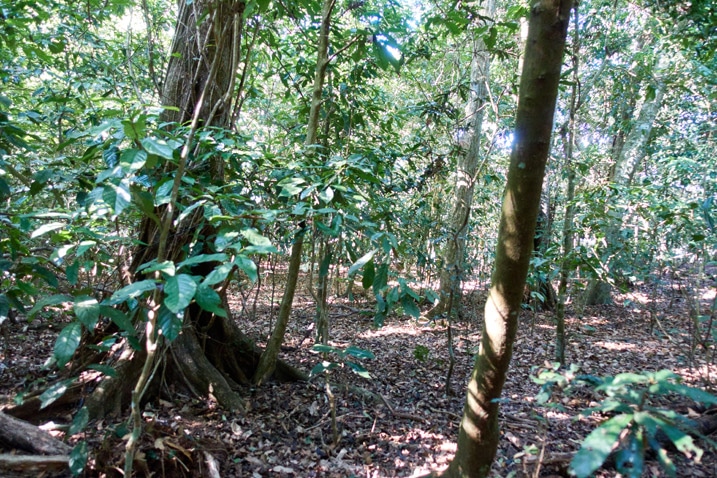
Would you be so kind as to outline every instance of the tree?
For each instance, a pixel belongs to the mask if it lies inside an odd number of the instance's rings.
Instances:
[[[499,438],[498,413],[500,397],[510,362],[523,296],[523,291],[531,255],[544,173],[550,146],[550,140],[563,56],[572,2],[543,0],[531,6],[529,30],[520,85],[513,146],[503,204],[492,283],[486,305],[480,350],[469,382],[465,407],[460,427],[456,456],[443,476],[449,477],[487,477],[496,452]]]
[[[459,158],[456,168],[456,180],[454,204],[451,216],[447,241],[442,254],[442,266],[440,272],[439,303],[429,312],[432,317],[445,313],[451,315],[460,308],[461,288],[465,257],[466,238],[477,178],[480,168],[480,145],[483,132],[482,127],[484,112],[488,99],[488,84],[490,64],[490,55],[481,35],[473,39],[469,99],[466,111],[470,126],[467,133],[469,137],[467,150]],[[491,19],[495,13],[495,1],[487,0],[482,6],[482,15]]]

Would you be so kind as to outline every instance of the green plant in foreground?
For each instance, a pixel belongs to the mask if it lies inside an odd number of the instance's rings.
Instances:
[[[625,477],[641,477],[644,470],[646,452],[653,452],[662,467],[669,476],[676,476],[676,465],[668,455],[667,446],[672,445],[689,459],[698,463],[704,451],[693,441],[693,436],[699,436],[712,446],[713,442],[700,434],[692,421],[676,412],[653,405],[653,400],[658,396],[676,395],[708,405],[717,404],[717,397],[700,389],[683,385],[679,376],[668,370],[640,373],[622,373],[612,377],[601,378],[588,375],[577,375],[578,367],[573,364],[566,373],[558,373],[559,364],[554,364],[550,370],[543,370],[534,381],[543,386],[537,398],[539,403],[543,404],[549,401],[553,389],[562,388],[568,393],[581,386],[587,386],[606,396],[597,406],[586,409],[579,415],[587,416],[597,413],[610,415],[609,419],[603,422],[585,438],[580,449],[573,458],[570,465],[571,472],[579,478],[589,477],[613,455],[615,469]]]

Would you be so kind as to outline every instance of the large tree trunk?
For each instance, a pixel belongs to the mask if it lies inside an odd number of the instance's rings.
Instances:
[[[459,431],[457,454],[444,475],[450,477],[484,477],[488,475],[497,450],[499,438],[498,413],[500,396],[505,382],[517,329],[525,282],[531,255],[545,169],[548,153],[567,29],[572,1],[542,0],[532,5],[521,83],[513,147],[503,203],[495,265],[490,292],[486,303],[481,345],[469,383],[463,417]]]
[[[232,320],[227,301],[226,282],[216,287],[228,317],[221,317],[192,304],[185,310],[183,327],[177,340],[169,345],[169,353],[153,355],[159,345],[150,346],[153,331],[149,330],[144,336],[148,351],[134,352],[128,347],[118,366],[118,377],[105,379],[86,402],[92,417],[98,417],[122,409],[131,397],[129,387],[153,377],[156,383],[160,373],[145,377],[147,371],[157,366],[156,360],[164,360],[164,376],[173,378],[176,385],[183,386],[195,394],[213,396],[219,404],[229,409],[241,408],[243,400],[236,390],[239,384],[248,384],[253,375],[261,353]],[[166,108],[161,119],[189,125],[190,129],[182,156],[186,161],[190,149],[194,148],[192,137],[197,128],[209,126],[230,129],[235,97],[235,78],[244,23],[243,12],[245,5],[244,1],[228,1],[196,0],[192,2],[181,2],[170,59],[162,91],[162,103]],[[171,202],[166,210],[160,210],[158,216],[168,218],[161,227],[153,220],[145,218],[138,233],[141,243],[134,251],[130,271],[138,279],[137,269],[152,258],[177,262],[184,259],[190,243],[197,237],[204,237],[204,253],[212,253],[211,244],[216,231],[205,222],[201,213],[189,216],[179,224],[173,225],[171,209],[175,205]],[[164,171],[168,175],[181,176],[184,165],[207,176],[211,182],[221,184],[224,178],[223,161],[216,155],[207,165],[186,165],[181,162],[176,170],[168,164]],[[304,379],[304,374],[280,362],[277,366],[277,374],[286,379]],[[192,269],[192,275],[206,276],[218,264],[206,263]],[[148,393],[138,390],[146,402],[151,393],[161,391],[157,383],[147,389]]]
[[[440,272],[440,287],[439,302],[429,313],[430,318],[446,313],[451,315],[460,309],[462,273],[464,267],[466,236],[473,200],[475,185],[480,168],[480,144],[485,106],[487,102],[490,61],[490,55],[480,35],[474,39],[471,67],[471,84],[469,101],[466,110],[471,126],[469,130],[470,137],[468,149],[465,154],[459,157],[457,167],[454,206],[450,222],[449,235],[442,256],[442,266]],[[484,3],[482,15],[492,18],[495,12],[495,0],[488,0]]]

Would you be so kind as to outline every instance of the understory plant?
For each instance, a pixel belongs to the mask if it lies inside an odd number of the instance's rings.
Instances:
[[[554,392],[561,390],[568,394],[581,390],[590,389],[602,398],[596,405],[583,410],[578,417],[599,416],[608,417],[585,438],[570,464],[570,472],[579,478],[587,478],[602,466],[610,464],[623,476],[633,478],[643,476],[646,456],[654,456],[668,476],[676,476],[676,465],[668,452],[678,451],[693,462],[699,462],[704,450],[695,442],[694,437],[699,437],[704,444],[714,447],[715,443],[703,435],[696,422],[674,411],[659,405],[659,398],[683,398],[707,405],[717,405],[717,397],[701,389],[684,385],[680,376],[669,370],[638,373],[624,373],[606,377],[579,374],[579,366],[571,365],[568,371],[559,372],[559,364],[555,363],[549,369],[541,371],[533,380],[542,386],[537,398],[538,403],[560,408],[559,402],[551,402]]]

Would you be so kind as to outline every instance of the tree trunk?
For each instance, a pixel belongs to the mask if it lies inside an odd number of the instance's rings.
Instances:
[[[664,78],[658,78],[654,97],[642,104],[635,123],[620,146],[616,158],[611,180],[613,185],[624,187],[629,186],[638,167],[647,154],[647,147],[651,132],[666,89],[666,82]],[[611,304],[611,286],[606,282],[595,279],[589,283],[584,296],[584,304],[589,305]],[[620,235],[621,225],[621,219],[609,219],[605,227],[605,239],[607,248],[614,250],[619,249],[622,242]],[[609,260],[615,257],[615,253],[605,254],[605,262],[610,272],[613,268],[614,260]]]
[[[454,205],[447,242],[443,251],[442,264],[440,272],[440,287],[439,302],[429,313],[430,318],[443,314],[453,314],[460,309],[462,273],[464,267],[466,236],[473,200],[475,185],[480,168],[480,144],[485,105],[487,104],[490,57],[481,35],[474,39],[471,67],[471,85],[469,102],[466,109],[471,127],[469,128],[470,140],[468,149],[465,154],[459,157],[457,166]],[[495,12],[495,0],[488,0],[484,3],[482,14],[492,18]]]
[[[261,353],[238,328],[229,313],[226,282],[217,287],[227,318],[202,310],[195,302],[185,309],[183,327],[177,340],[170,344],[168,354],[158,352],[155,360],[153,350],[159,350],[156,328],[144,334],[148,351],[135,352],[128,346],[120,362],[116,378],[106,378],[86,401],[92,418],[101,417],[108,413],[117,412],[126,405],[131,395],[127,387],[161,375],[152,373],[148,378],[146,372],[158,367],[157,360],[165,360],[165,376],[174,378],[176,383],[199,395],[212,395],[223,408],[232,409],[242,408],[243,399],[236,391],[238,384],[248,384],[255,371]],[[235,0],[216,2],[209,0],[196,0],[192,2],[180,2],[178,17],[168,68],[162,91],[162,104],[167,107],[162,114],[162,121],[191,123],[182,156],[183,160],[188,159],[188,151],[195,147],[192,136],[201,125],[231,129],[232,106],[237,94],[234,87],[244,22],[243,13],[245,2]],[[137,280],[139,266],[159,256],[164,260],[176,262],[185,259],[189,244],[199,235],[205,238],[204,253],[212,253],[209,243],[216,232],[212,226],[205,223],[202,213],[191,215],[178,224],[173,224],[174,215],[170,212],[176,205],[172,202],[158,214],[166,219],[161,227],[153,220],[146,218],[141,223],[139,235],[141,243],[134,251],[130,271]],[[224,167],[221,157],[216,154],[206,166],[195,164],[193,170],[207,175],[210,181],[221,184],[224,177]],[[305,379],[304,374],[282,363],[277,366],[285,379]],[[218,264],[205,263],[193,268],[192,275],[205,276]],[[177,170],[167,164],[165,174],[181,178],[185,164],[180,161]],[[160,388],[156,383],[147,390],[157,393]],[[152,397],[144,395],[144,402]],[[142,392],[138,386],[134,393]]]
[[[256,385],[262,383],[272,372],[277,359],[291,312],[294,294],[301,260],[304,232],[301,230],[292,248],[286,288],[275,327],[266,349],[262,355],[253,380]],[[323,87],[329,60],[328,53],[329,37],[332,11],[335,5],[335,0],[324,0],[323,6],[315,75],[305,143],[306,152],[307,156],[313,156],[316,152]]]
[[[567,298],[567,285],[571,267],[571,256],[574,245],[574,231],[573,226],[575,211],[574,199],[575,193],[575,183],[576,175],[573,163],[573,155],[575,140],[576,113],[578,107],[579,61],[580,56],[579,4],[574,6],[573,27],[573,44],[572,59],[573,83],[571,88],[570,105],[568,123],[561,131],[565,157],[565,167],[567,171],[567,180],[566,203],[562,234],[562,257],[560,265],[560,272],[556,310],[556,331],[555,358],[562,366],[565,362],[566,337],[565,328],[565,305]]]
[[[504,197],[492,285],[486,305],[480,350],[469,383],[463,418],[459,430],[457,453],[444,475],[450,477],[484,477],[488,475],[497,450],[499,437],[498,416],[498,403],[511,359],[526,278],[531,255],[545,169],[548,153],[567,29],[572,1],[542,0],[532,5],[523,71],[521,75],[520,92],[513,147]]]

